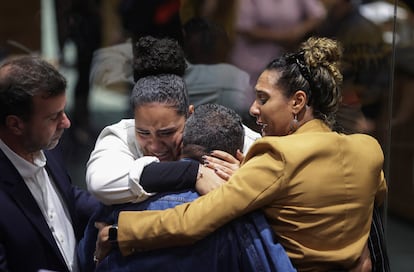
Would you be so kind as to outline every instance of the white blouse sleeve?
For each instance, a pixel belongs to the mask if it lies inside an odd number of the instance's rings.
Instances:
[[[88,191],[92,193],[95,197],[106,205],[117,204],[132,202],[140,202],[145,200],[150,196],[155,194],[146,192],[139,183],[140,177],[144,167],[149,164],[155,161],[159,161],[156,157],[142,156],[142,152],[138,149],[135,143],[134,128],[134,123],[130,120],[124,120],[116,124],[104,128],[98,138],[87,164],[86,177],[86,183]]]

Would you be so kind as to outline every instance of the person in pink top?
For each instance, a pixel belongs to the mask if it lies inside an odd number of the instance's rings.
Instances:
[[[269,59],[273,59],[278,57],[287,50],[291,50],[306,38],[321,22],[325,16],[326,12],[324,7],[319,0],[239,0],[239,5],[236,26],[236,36],[233,48],[230,57],[230,62],[243,70],[249,73],[252,84],[258,79],[258,77],[265,67]]]

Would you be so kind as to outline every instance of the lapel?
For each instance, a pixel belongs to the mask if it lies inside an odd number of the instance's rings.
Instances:
[[[46,241],[63,263],[65,263],[63,258],[45,219],[38,205],[24,181],[14,166],[0,149],[0,190],[2,190],[12,198],[20,209],[23,216],[27,217],[32,224],[33,228],[37,229],[39,233]]]

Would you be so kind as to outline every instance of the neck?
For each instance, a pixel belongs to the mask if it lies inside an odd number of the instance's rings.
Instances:
[[[298,114],[297,116],[298,120],[298,128],[309,121],[315,119],[313,115],[313,111],[311,107],[307,106],[305,106]]]
[[[8,147],[10,149],[25,160],[30,162],[32,163],[34,162],[34,158],[38,152],[33,152],[27,151],[21,143],[20,139],[18,136],[14,135],[10,135],[6,133],[2,132],[0,132],[0,138]]]
[[[205,148],[201,146],[192,144],[188,144],[183,147],[181,155],[181,158],[190,158],[198,161],[201,163],[203,162],[202,157],[202,156],[207,154],[207,152]]]

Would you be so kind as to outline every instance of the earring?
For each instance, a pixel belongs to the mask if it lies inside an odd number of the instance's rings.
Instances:
[[[297,118],[297,114],[294,114],[293,120],[291,121],[290,125],[290,129],[289,134],[291,134],[296,131],[299,126],[299,122]]]

